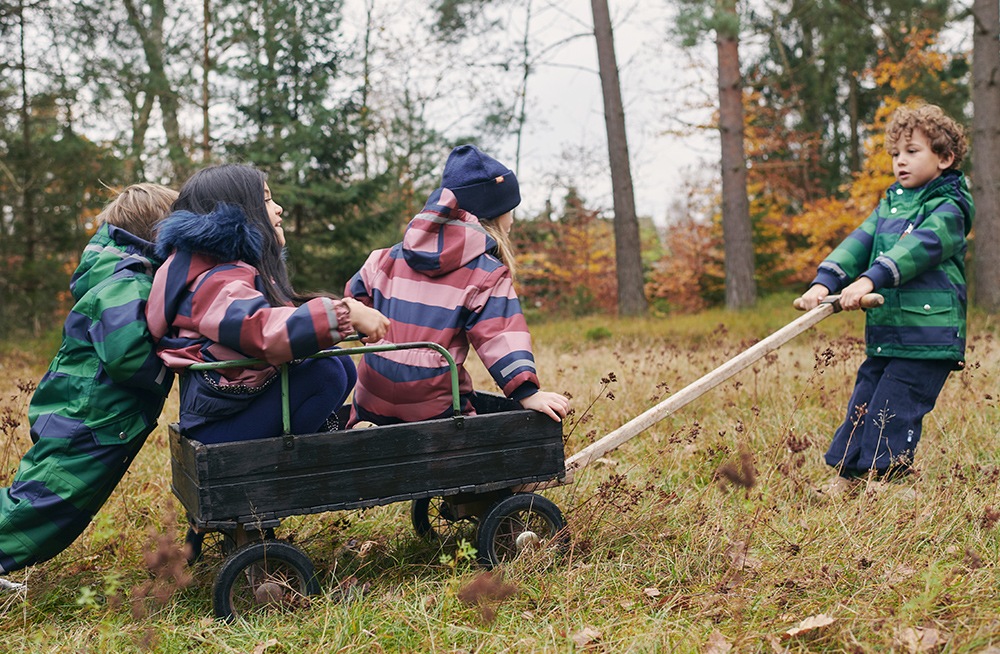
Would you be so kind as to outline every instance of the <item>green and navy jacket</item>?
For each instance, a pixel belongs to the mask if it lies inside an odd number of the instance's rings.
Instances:
[[[870,356],[963,361],[965,352],[967,293],[965,271],[966,237],[971,229],[975,211],[965,176],[961,172],[950,170],[918,189],[906,189],[894,182],[872,214],[819,265],[813,284],[821,284],[836,293],[861,276],[869,278],[877,291],[885,297],[884,305],[866,312],[866,352]]]
[[[147,434],[154,427],[172,383],[173,375],[157,356],[145,319],[145,307],[152,285],[154,271],[159,264],[151,244],[117,227],[104,225],[86,247],[69,286],[76,302],[65,323],[62,346],[34,393],[28,409],[33,441],[53,430],[61,435],[91,430],[98,441],[118,442]]]
[[[65,322],[62,345],[33,394],[28,411],[33,445],[22,459],[10,488],[0,489],[0,572],[9,572],[52,557],[70,545],[80,535],[115,488],[156,423],[174,376],[156,355],[144,314],[157,261],[152,244],[114,226],[103,225],[85,248],[70,285],[75,302]]]

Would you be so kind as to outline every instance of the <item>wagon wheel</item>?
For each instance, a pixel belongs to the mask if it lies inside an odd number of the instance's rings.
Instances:
[[[187,564],[193,566],[200,562],[206,553],[212,552],[223,557],[227,556],[237,549],[236,541],[232,532],[228,530],[224,531],[207,530],[197,531],[192,527],[188,527],[184,542],[187,547]]]
[[[523,549],[542,547],[554,542],[565,542],[566,538],[564,518],[556,505],[542,496],[531,493],[518,493],[500,500],[491,507],[480,523],[477,536],[478,561],[485,567],[491,568],[505,561],[515,559]]]
[[[318,594],[320,589],[313,563],[306,554],[292,544],[282,541],[252,542],[239,549],[223,562],[213,586],[213,605],[215,616],[228,621],[254,613],[292,610],[297,607],[307,605],[307,596]]]
[[[428,541],[433,542],[447,542],[457,540],[464,535],[470,534],[476,523],[476,517],[456,518],[451,506],[444,497],[432,497],[414,500],[411,505],[411,522],[417,534]]]
[[[229,529],[225,528],[196,530],[193,526],[188,528],[185,538],[185,544],[188,548],[187,553],[187,564],[193,566],[200,562],[206,553],[211,553],[218,557],[225,558],[234,552],[242,545],[252,542],[261,542],[275,539],[275,529],[269,528],[262,530],[248,529],[242,526],[235,529]]]

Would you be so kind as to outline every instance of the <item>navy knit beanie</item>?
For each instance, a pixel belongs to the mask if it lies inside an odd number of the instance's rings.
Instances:
[[[452,151],[446,163],[442,177],[442,186],[452,191],[458,200],[459,207],[481,219],[493,219],[515,208],[520,202],[519,186],[515,175],[510,169],[481,151],[475,145],[461,145]]]

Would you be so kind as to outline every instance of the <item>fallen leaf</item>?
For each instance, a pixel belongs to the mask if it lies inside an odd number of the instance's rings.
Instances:
[[[729,559],[733,567],[738,570],[746,570],[744,569],[756,570],[760,568],[761,564],[759,560],[754,557],[748,555],[748,550],[749,546],[743,541],[737,541],[728,545],[724,552],[725,556]]]
[[[787,637],[794,637],[808,632],[817,630],[827,626],[835,621],[835,618],[823,614],[819,614],[807,618],[803,620],[794,627],[785,632]]]
[[[459,600],[465,604],[477,607],[483,620],[488,623],[494,620],[496,613],[496,606],[516,593],[518,589],[514,585],[503,582],[501,574],[490,571],[481,573],[468,584],[459,590],[457,596]]]
[[[595,628],[588,626],[578,632],[572,635],[571,639],[579,647],[585,647],[598,640],[601,638],[602,633]]]
[[[907,566],[902,565],[898,565],[886,573],[886,580],[889,585],[895,585],[903,581],[916,574],[916,570]]]
[[[479,573],[470,583],[459,589],[457,596],[459,600],[466,604],[472,605],[486,601],[503,601],[516,593],[518,587],[504,582],[501,574],[490,571]]]
[[[714,631],[709,637],[704,650],[704,654],[727,654],[732,650],[732,646],[719,631]]]
[[[765,636],[765,639],[771,647],[774,654],[789,654],[790,650],[781,645],[779,640],[773,635],[769,634]]]
[[[901,630],[897,633],[897,639],[900,645],[904,646],[910,654],[916,654],[933,651],[944,646],[948,640],[948,636],[940,632],[935,628],[909,627]]]
[[[253,649],[252,654],[262,654],[269,648],[278,645],[278,640],[273,638],[261,643],[257,644]]]

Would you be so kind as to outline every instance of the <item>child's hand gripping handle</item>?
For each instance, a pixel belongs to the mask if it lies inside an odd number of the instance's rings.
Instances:
[[[860,303],[861,309],[868,309],[881,306],[884,302],[884,298],[881,294],[875,293],[869,293],[861,297]],[[828,295],[819,302],[819,304],[833,304],[835,311],[841,310],[839,303],[840,295]],[[798,310],[803,311],[809,310],[810,308],[802,297],[798,297],[793,302],[793,307]]]

